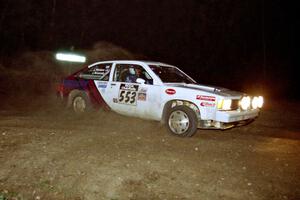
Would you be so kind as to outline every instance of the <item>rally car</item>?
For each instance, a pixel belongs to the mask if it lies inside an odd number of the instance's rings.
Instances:
[[[146,61],[118,60],[116,61],[103,61],[92,64],[76,72],[62,80],[57,92],[58,96],[65,102],[66,107],[70,108],[76,113],[83,113],[91,109],[97,109],[102,108],[106,110],[111,110],[124,115],[159,121],[164,124],[170,132],[178,136],[192,136],[197,130],[197,128],[218,129],[225,129],[246,123],[256,118],[259,114],[260,109],[263,105],[263,96],[249,96],[245,94],[223,88],[208,86],[199,84],[189,76],[176,67],[165,63]]]

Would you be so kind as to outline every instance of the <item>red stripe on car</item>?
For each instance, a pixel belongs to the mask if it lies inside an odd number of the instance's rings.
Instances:
[[[88,85],[89,95],[94,98],[92,99],[95,100],[98,105],[100,105],[100,107],[102,107],[106,110],[110,110],[110,108],[105,101],[99,92],[93,80],[89,80],[88,83]]]

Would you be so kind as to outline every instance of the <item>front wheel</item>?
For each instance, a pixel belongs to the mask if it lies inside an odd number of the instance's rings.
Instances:
[[[197,117],[194,111],[190,108],[186,106],[176,106],[172,108],[168,111],[167,118],[166,117],[167,126],[168,130],[173,134],[177,136],[185,137],[189,137],[194,135],[197,129],[197,124],[198,122]]]

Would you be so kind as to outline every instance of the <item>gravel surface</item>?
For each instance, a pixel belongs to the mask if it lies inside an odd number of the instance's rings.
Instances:
[[[254,199],[293,200],[300,199],[300,141],[299,106],[298,102],[290,103],[284,101],[268,102],[258,119],[249,125],[235,128],[226,131],[214,130],[199,130],[192,138],[181,138],[170,135],[167,131],[156,122],[126,117],[109,112],[101,111],[82,116],[76,116],[58,108],[42,102],[35,106],[3,107],[0,111],[0,199],[66,199],[77,200],[86,199],[90,200],[153,199],[206,199],[210,200],[219,199]]]

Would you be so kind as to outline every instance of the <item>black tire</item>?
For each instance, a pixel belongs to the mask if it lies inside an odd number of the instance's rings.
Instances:
[[[89,99],[85,92],[81,91],[77,91],[76,94],[74,94],[72,98],[70,107],[74,113],[79,114],[83,114],[91,111],[91,104]]]
[[[166,117],[165,121],[168,131],[174,135],[182,137],[189,137],[193,136],[196,132],[197,130],[198,120],[195,112],[190,108],[182,105],[183,106],[176,106],[170,109],[167,114]]]

